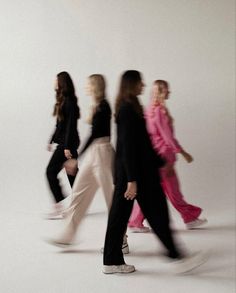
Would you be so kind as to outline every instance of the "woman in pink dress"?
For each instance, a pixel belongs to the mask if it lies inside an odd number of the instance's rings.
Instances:
[[[153,83],[151,105],[146,110],[145,114],[146,118],[147,129],[151,139],[154,149],[168,162],[167,167],[163,168],[160,173],[162,184],[162,186],[167,197],[172,204],[180,214],[185,224],[187,229],[192,229],[197,228],[205,224],[208,220],[199,218],[199,217],[202,212],[202,208],[187,203],[182,194],[180,188],[180,186],[177,175],[175,170],[176,154],[180,153],[189,164],[193,161],[193,157],[181,147],[174,135],[173,120],[164,102],[168,99],[169,93],[169,86],[167,82],[163,80],[157,80]],[[134,232],[148,232],[150,228],[143,226],[144,217],[138,203],[133,207],[133,211],[128,224],[129,228]]]

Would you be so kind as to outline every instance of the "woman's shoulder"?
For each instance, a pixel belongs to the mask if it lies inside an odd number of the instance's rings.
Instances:
[[[101,106],[106,108],[110,108],[110,104],[108,100],[107,99],[103,99],[100,104]]]
[[[100,111],[111,112],[111,108],[109,102],[108,103],[107,99],[103,99],[98,106],[97,110]]]
[[[161,109],[159,105],[157,106],[158,105],[153,105],[152,104],[148,105],[145,109],[145,115],[149,116],[153,116],[155,113],[159,113]]]
[[[166,121],[168,119],[167,110],[163,105],[151,105],[147,107],[145,111],[145,118],[149,121],[154,121],[152,120],[159,121]]]
[[[64,103],[65,107],[70,107],[68,108],[73,107],[78,107],[77,100],[77,98],[75,97],[72,98],[66,97]]]
[[[133,106],[130,102],[124,101],[123,101],[120,106],[119,113],[124,113],[128,112],[128,113],[132,112],[130,113],[135,113],[134,107]]]
[[[126,102],[122,102],[119,108],[117,115],[117,121],[121,120],[123,121],[138,120],[139,118],[139,116],[135,110],[132,104],[128,102],[124,101]]]
[[[154,106],[151,106],[149,111],[151,111],[156,115],[162,115],[160,116],[165,115],[167,114],[167,108],[163,105],[158,105]]]

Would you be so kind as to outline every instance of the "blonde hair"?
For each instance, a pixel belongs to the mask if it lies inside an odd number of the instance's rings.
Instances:
[[[153,82],[153,86],[157,86],[158,88],[158,95],[161,95],[162,94],[164,89],[168,89],[169,87],[169,85],[167,81],[163,80],[156,80]],[[162,104],[163,100],[162,102],[162,99],[159,97],[155,99],[155,104],[160,105],[158,104]],[[151,98],[153,98],[152,96]]]
[[[169,85],[167,81],[163,80],[155,80],[153,84],[158,86],[161,92],[164,88],[169,88]]]
[[[93,74],[88,77],[92,87],[93,93],[95,100],[95,105],[92,105],[90,108],[90,112],[87,121],[90,125],[92,123],[93,117],[97,110],[97,108],[100,102],[106,98],[106,92],[105,94],[106,85],[105,78],[100,74]]]
[[[167,81],[163,80],[155,80],[153,83],[153,85],[159,86],[158,87],[159,94],[162,94],[163,93],[163,89],[169,89],[169,83]],[[174,120],[172,116],[171,116],[169,111],[165,105],[164,106],[165,107],[164,109],[165,113],[168,117],[171,123],[173,123]],[[154,114],[154,110],[152,114],[153,116]]]
[[[93,89],[94,96],[96,100],[97,104],[98,103],[104,99],[105,99],[106,95],[105,91],[106,85],[105,80],[103,76],[99,74],[94,74],[89,76],[89,80]]]

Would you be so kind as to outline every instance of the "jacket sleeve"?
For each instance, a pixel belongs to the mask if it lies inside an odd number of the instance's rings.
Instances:
[[[135,135],[136,115],[137,115],[131,107],[132,106],[127,106],[122,108],[121,107],[119,114],[119,132],[120,136],[119,140],[122,145],[122,160],[125,167],[126,174],[127,176],[128,182],[136,181],[137,179],[136,168],[136,164],[138,159],[136,153],[136,149],[137,139]]]
[[[168,120],[165,113],[159,108],[155,111],[155,121],[156,127],[157,127],[160,134],[167,145],[171,148],[174,153],[178,153],[181,152],[182,148],[174,136],[173,132],[171,128]]]
[[[77,113],[75,105],[71,102],[70,101],[65,103],[65,114],[67,118],[66,120],[67,122],[65,128],[65,137],[64,148],[66,149],[70,149],[70,147],[72,135],[73,130],[77,127]]]

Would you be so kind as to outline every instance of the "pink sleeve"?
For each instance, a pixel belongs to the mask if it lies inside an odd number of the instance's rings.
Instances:
[[[155,112],[155,120],[157,128],[161,136],[167,145],[172,149],[174,153],[178,153],[181,152],[182,148],[174,136],[173,131],[169,123],[168,118],[164,112],[162,111],[160,107],[159,106]]]

